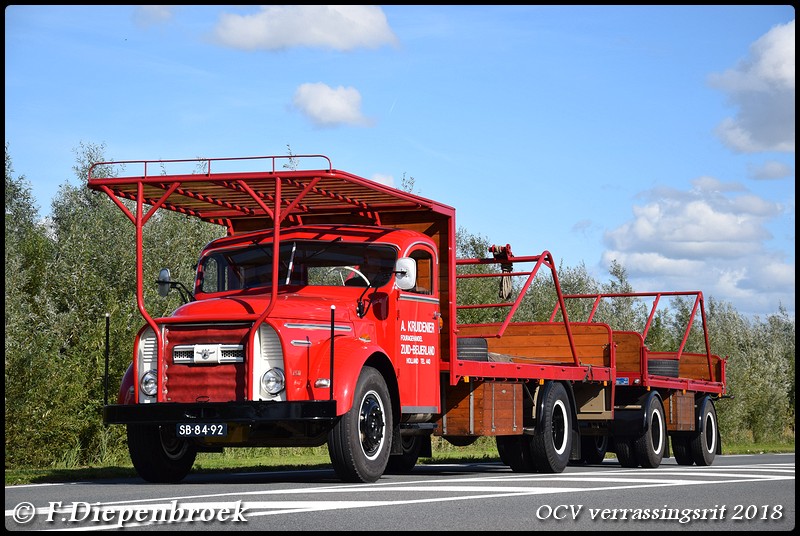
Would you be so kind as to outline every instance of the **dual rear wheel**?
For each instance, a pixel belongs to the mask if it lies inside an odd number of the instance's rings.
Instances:
[[[544,385],[537,399],[542,401],[532,435],[496,436],[498,452],[502,461],[516,472],[561,473],[569,461],[572,444],[572,412],[569,398],[563,383],[551,382]]]
[[[713,463],[716,453],[719,448],[719,434],[717,417],[713,401],[705,396],[698,405],[698,429],[694,432],[686,434],[677,434],[672,437],[672,447],[678,465],[688,465],[709,466]]]
[[[644,401],[645,421],[645,430],[637,436],[622,436],[614,438],[614,446],[618,461],[624,468],[634,468],[640,466],[644,468],[656,468],[661,464],[666,450],[668,438],[663,404],[658,396],[652,394]]]

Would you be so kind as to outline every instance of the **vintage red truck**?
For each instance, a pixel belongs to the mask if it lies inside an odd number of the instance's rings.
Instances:
[[[492,247],[483,258],[457,259],[455,208],[339,170],[323,154],[209,159],[101,162],[89,170],[88,187],[107,194],[131,220],[137,237],[137,303],[144,320],[136,340],[130,367],[122,379],[116,403],[103,403],[104,424],[126,424],[129,453],[138,475],[150,482],[179,482],[190,472],[198,453],[235,447],[327,446],[335,473],[344,482],[374,482],[387,472],[409,472],[421,457],[431,456],[431,437],[440,436],[456,446],[466,446],[483,436],[495,437],[501,461],[517,472],[559,473],[570,463],[598,463],[611,451],[623,466],[653,468],[672,454],[680,465],[710,465],[722,447],[714,402],[726,396],[725,359],[711,352],[701,291],[572,295],[562,291],[551,252],[515,257],[509,245]],[[145,307],[144,288],[156,275],[143,273],[143,230],[155,211],[170,210],[225,227],[226,234],[202,248],[191,291],[162,270],[157,281],[161,295],[176,287],[186,295],[186,302],[167,317],[153,317]],[[684,335],[676,350],[654,352],[645,343],[658,306],[672,296],[681,296],[692,305]],[[603,302],[614,299],[647,300],[652,306],[642,331],[616,330],[594,317]],[[539,271],[552,282],[554,302],[549,320],[518,320],[519,309]],[[484,303],[459,303],[458,286],[473,278],[495,278],[501,291]],[[706,351],[689,352],[684,349],[691,332],[700,332]],[[588,301],[586,318],[569,319],[570,302]],[[458,321],[477,310],[489,312],[486,322]],[[121,176],[107,171],[115,166],[138,171]],[[198,165],[201,171],[184,171],[185,164]]]

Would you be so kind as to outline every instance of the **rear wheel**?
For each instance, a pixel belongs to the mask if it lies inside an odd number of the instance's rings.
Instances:
[[[641,435],[634,440],[633,445],[636,458],[640,465],[645,468],[655,468],[659,466],[665,453],[667,440],[666,427],[663,405],[657,396],[650,396],[647,403],[646,416],[647,430]]]
[[[637,460],[634,452],[633,439],[626,437],[618,437],[614,439],[615,448],[615,452],[618,460],[621,466],[627,468],[635,468],[639,466],[639,462]]]
[[[702,402],[701,411],[700,428],[690,441],[690,448],[693,461],[699,466],[709,466],[713,463],[716,453],[718,436],[717,419],[713,401],[707,398]]]
[[[328,441],[329,456],[337,476],[344,481],[367,483],[377,481],[385,471],[390,454],[392,437],[392,418],[391,403],[386,384],[381,374],[373,367],[365,367],[361,373],[355,389],[352,408],[341,417],[329,434]]]
[[[127,429],[128,448],[133,465],[138,475],[146,481],[156,483],[175,483],[184,479],[190,471],[196,459],[197,450],[189,441],[177,437],[174,426],[140,425],[128,424]]]
[[[526,473],[536,472],[537,468],[533,461],[531,450],[531,441],[529,436],[521,435],[515,435],[513,436],[496,436],[496,443],[501,461],[515,472]]]
[[[411,472],[415,466],[421,451],[423,440],[423,436],[415,435],[417,436],[402,436],[401,441],[403,450],[403,454],[391,455],[389,458],[386,469],[386,473],[397,474],[403,474]]]
[[[599,464],[604,460],[608,447],[608,435],[587,435],[585,436],[581,436],[581,461],[590,464]]]
[[[561,473],[567,465],[571,451],[572,429],[571,408],[567,392],[563,385],[557,382],[551,382],[543,387],[543,401],[541,413],[538,417],[531,440],[531,451],[537,470],[543,473]]]
[[[680,465],[688,466],[693,465],[694,461],[691,451],[690,442],[691,444],[691,437],[686,435],[672,436],[672,449],[676,462]]]

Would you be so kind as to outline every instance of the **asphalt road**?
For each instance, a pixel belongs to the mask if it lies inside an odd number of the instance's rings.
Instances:
[[[718,456],[712,467],[678,466],[671,457],[656,469],[623,469],[613,458],[593,466],[569,466],[562,474],[519,474],[498,463],[470,464],[418,465],[410,475],[388,475],[371,484],[347,484],[339,482],[331,470],[306,470],[256,473],[194,474],[178,485],[152,485],[138,479],[98,480],[60,484],[8,486],[5,490],[5,526],[7,530],[171,530],[366,531],[425,530],[450,531],[477,530],[497,531],[546,530],[633,531],[656,530],[735,531],[789,531],[795,526],[795,454]]]

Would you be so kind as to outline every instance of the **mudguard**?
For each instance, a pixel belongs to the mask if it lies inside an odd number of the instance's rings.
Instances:
[[[133,365],[131,362],[123,376],[119,389],[117,401],[118,404],[131,404],[135,403],[135,382],[133,369]]]
[[[335,338],[334,346],[333,398],[337,401],[337,415],[342,415],[348,412],[352,405],[355,388],[361,372],[368,359],[375,355],[381,356],[388,362],[387,354],[382,347],[376,344],[358,339],[348,338]],[[313,384],[316,378],[330,378],[330,342],[320,346],[320,358],[316,360],[318,367],[309,371],[309,382]],[[319,397],[322,389],[314,388],[315,394]]]

